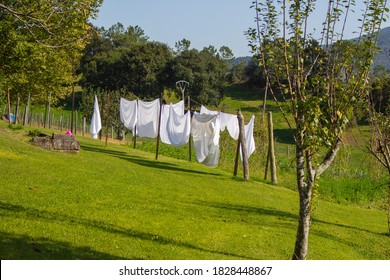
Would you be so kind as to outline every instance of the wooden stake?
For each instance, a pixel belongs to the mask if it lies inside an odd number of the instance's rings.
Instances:
[[[266,162],[265,171],[264,180],[267,180],[268,175],[269,163],[270,159],[270,155],[269,150],[270,150],[268,147],[267,152]]]
[[[277,184],[276,164],[275,154],[274,147],[274,140],[273,129],[272,112],[268,112],[268,131],[269,139],[268,137],[269,143],[269,159],[271,175],[271,183],[273,184]]]
[[[238,166],[238,162],[240,147],[241,146],[240,143],[240,136],[238,139],[236,151],[235,161],[234,170],[234,174],[233,174],[235,178],[237,176]]]
[[[136,149],[136,148],[137,134],[136,136],[137,132],[137,128],[138,127],[134,126],[134,130],[133,143],[133,148]]]
[[[160,109],[158,121],[158,132],[157,139],[156,152],[156,156],[155,158],[157,161],[158,157],[159,148],[160,136],[160,129],[161,123],[162,107],[162,92],[160,95]]]
[[[189,143],[189,160],[191,163],[192,159],[192,147],[191,138],[191,134],[190,132]],[[191,107],[190,96],[188,96],[188,113],[191,114]]]
[[[110,93],[108,93],[107,103],[106,112],[106,134],[105,145],[107,148],[108,134],[108,130],[109,114],[110,98]]]

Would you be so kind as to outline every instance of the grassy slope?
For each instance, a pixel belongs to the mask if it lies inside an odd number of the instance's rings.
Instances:
[[[153,154],[110,143],[106,149],[102,142],[80,137],[82,149],[76,156],[43,150],[30,144],[25,131],[11,131],[0,121],[0,225],[0,259],[290,259],[293,248],[297,223],[298,201],[296,193],[286,188],[268,185],[258,182],[245,182],[231,178],[231,174],[221,169],[211,169],[196,163],[191,163],[162,156],[156,161]],[[335,204],[319,200],[311,232],[309,258],[314,259],[390,259],[390,244],[386,232],[386,211]]]

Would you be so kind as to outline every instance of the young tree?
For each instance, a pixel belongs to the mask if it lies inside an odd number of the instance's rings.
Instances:
[[[358,40],[345,42],[343,36],[345,27],[355,4],[355,0],[329,0],[327,9],[324,14],[323,30],[318,44],[313,44],[313,36],[309,31],[309,18],[315,8],[316,0],[275,1],[271,0],[257,1],[252,2],[256,12],[257,28],[248,30],[247,34],[254,52],[260,55],[259,63],[263,66],[270,91],[277,103],[286,102],[289,106],[289,111],[285,111],[279,106],[291,129],[295,128],[294,138],[296,149],[295,159],[297,187],[299,194],[299,220],[294,251],[292,259],[306,259],[308,252],[308,240],[311,221],[311,209],[313,189],[319,176],[330,166],[342,144],[343,133],[355,106],[365,96],[369,74],[374,55],[377,50],[375,42],[386,8],[386,1],[379,0],[363,1],[364,11],[361,20],[360,35]]]
[[[389,73],[382,69],[376,68],[378,69],[374,69],[374,78],[372,83],[372,87],[366,99],[369,117],[369,121],[371,126],[371,139],[367,141],[367,148],[369,151],[386,170],[388,177],[387,185],[388,193],[387,209],[388,219],[388,233],[390,236],[390,78]]]

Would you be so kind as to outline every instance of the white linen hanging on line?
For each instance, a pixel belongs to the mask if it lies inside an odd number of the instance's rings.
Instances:
[[[126,128],[132,130],[133,135],[134,137],[135,129],[136,124],[137,126],[138,111],[137,100],[131,101],[129,101],[123,98],[120,98],[120,118],[122,122]]]
[[[175,112],[179,115],[184,115],[184,101],[182,100],[177,103],[168,105],[163,105],[162,108],[161,117],[160,134],[160,138],[163,143],[170,145],[172,144],[170,140],[169,139],[167,128],[168,121],[170,109],[170,106],[172,106]]]
[[[191,133],[193,137],[193,142],[198,162],[211,167],[215,167],[219,165],[218,164],[220,153],[219,147],[220,129],[220,121],[217,115],[199,114],[195,112],[192,119],[191,126]]]
[[[166,129],[168,134],[168,138],[172,145],[176,147],[185,145],[189,141],[191,130],[191,112],[189,111],[185,114],[178,114],[175,110],[171,104],[170,109],[169,116]]]
[[[248,155],[248,159],[255,150],[255,144],[253,132],[254,128],[254,121],[255,117],[256,116],[252,115],[251,119],[247,125],[245,125],[245,132],[247,151]],[[242,159],[242,150],[240,147],[240,151],[241,161]]]
[[[237,140],[239,136],[239,129],[237,116],[235,115],[222,112],[209,110],[205,106],[201,105],[200,113],[203,114],[214,115],[218,115],[220,119],[221,131],[222,132],[227,128],[228,131],[230,136],[235,140]]]
[[[235,140],[238,140],[239,134],[239,128],[237,115],[230,114],[222,112],[220,114],[221,127],[221,131],[224,131],[226,127],[228,131],[230,136]]]
[[[102,127],[101,124],[101,119],[100,115],[99,106],[97,98],[97,97],[95,94],[94,101],[94,111],[92,117],[90,128],[90,132],[93,139],[97,139],[98,138],[98,134]]]
[[[200,114],[215,115],[219,115],[220,112],[218,111],[213,111],[206,108],[205,106],[201,105],[200,112]]]
[[[137,133],[139,137],[156,138],[158,134],[159,110],[160,112],[160,100],[156,98],[156,100],[149,102],[138,101],[138,106],[137,129]]]

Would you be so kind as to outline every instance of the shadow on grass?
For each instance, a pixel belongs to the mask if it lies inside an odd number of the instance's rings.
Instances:
[[[219,255],[223,258],[225,257],[229,257],[237,259],[251,259],[250,257],[234,254],[234,253],[218,251],[200,247],[187,242],[179,241],[156,234],[136,230],[100,221],[70,216],[52,212],[10,204],[0,202],[0,215],[3,216],[23,218],[30,220],[44,221],[48,221],[54,224],[61,223],[66,223],[72,225],[78,224],[82,226],[96,229],[110,234],[119,235],[137,240],[149,241],[157,244],[181,247],[201,252]],[[48,240],[39,240],[45,245],[52,249],[48,251],[61,251],[65,253],[61,248],[64,244]],[[89,248],[86,252],[76,250],[70,257],[77,259],[88,258],[89,255],[93,253]],[[31,251],[31,247],[27,240],[31,237],[26,236],[24,241],[19,243],[21,251]],[[5,248],[2,248],[2,252],[9,252],[8,256],[1,252],[3,260],[11,258],[12,250]],[[13,246],[18,241],[16,237],[16,240],[11,240],[2,244],[2,246]],[[49,255],[49,254],[45,256],[49,259],[56,259],[57,254]],[[105,258],[111,256],[101,252],[101,257]],[[137,255],[133,259],[140,259]],[[60,248],[54,248],[56,244]],[[115,258],[115,256],[110,257]]]
[[[243,212],[262,215],[271,216],[275,216],[284,219],[288,219],[297,221],[298,219],[298,215],[274,209],[257,207],[243,205],[231,204],[224,203],[210,202],[204,201],[200,201],[197,203],[193,203],[198,205],[221,209],[226,210],[230,210],[239,212]]]
[[[298,222],[299,218],[298,214],[294,214],[287,212],[271,208],[266,208],[256,207],[244,205],[231,204],[211,202],[203,201],[194,204],[220,209],[229,210],[240,212],[243,212],[261,215],[262,216],[274,216],[283,220],[290,221],[294,221]],[[312,220],[313,223],[319,223],[328,225],[335,226],[347,229],[361,231],[377,235],[383,235],[383,233],[374,232],[369,230],[360,228],[353,226],[325,221],[314,218]]]
[[[69,243],[54,240],[47,238],[33,238],[27,235],[17,235],[4,232],[0,232],[0,257],[3,261],[4,259],[21,260],[43,260],[47,259],[66,260],[82,259],[87,260],[109,260],[120,259],[120,258],[106,253],[98,252],[88,247],[76,247]]]
[[[215,176],[221,176],[217,173],[207,172],[182,168],[179,165],[160,161],[156,160],[151,160],[143,158],[136,156],[131,156],[124,152],[115,151],[104,148],[87,146],[82,144],[81,148],[86,151],[103,153],[108,155],[113,156],[126,161],[143,166],[153,168],[178,172],[182,172],[202,175]]]

